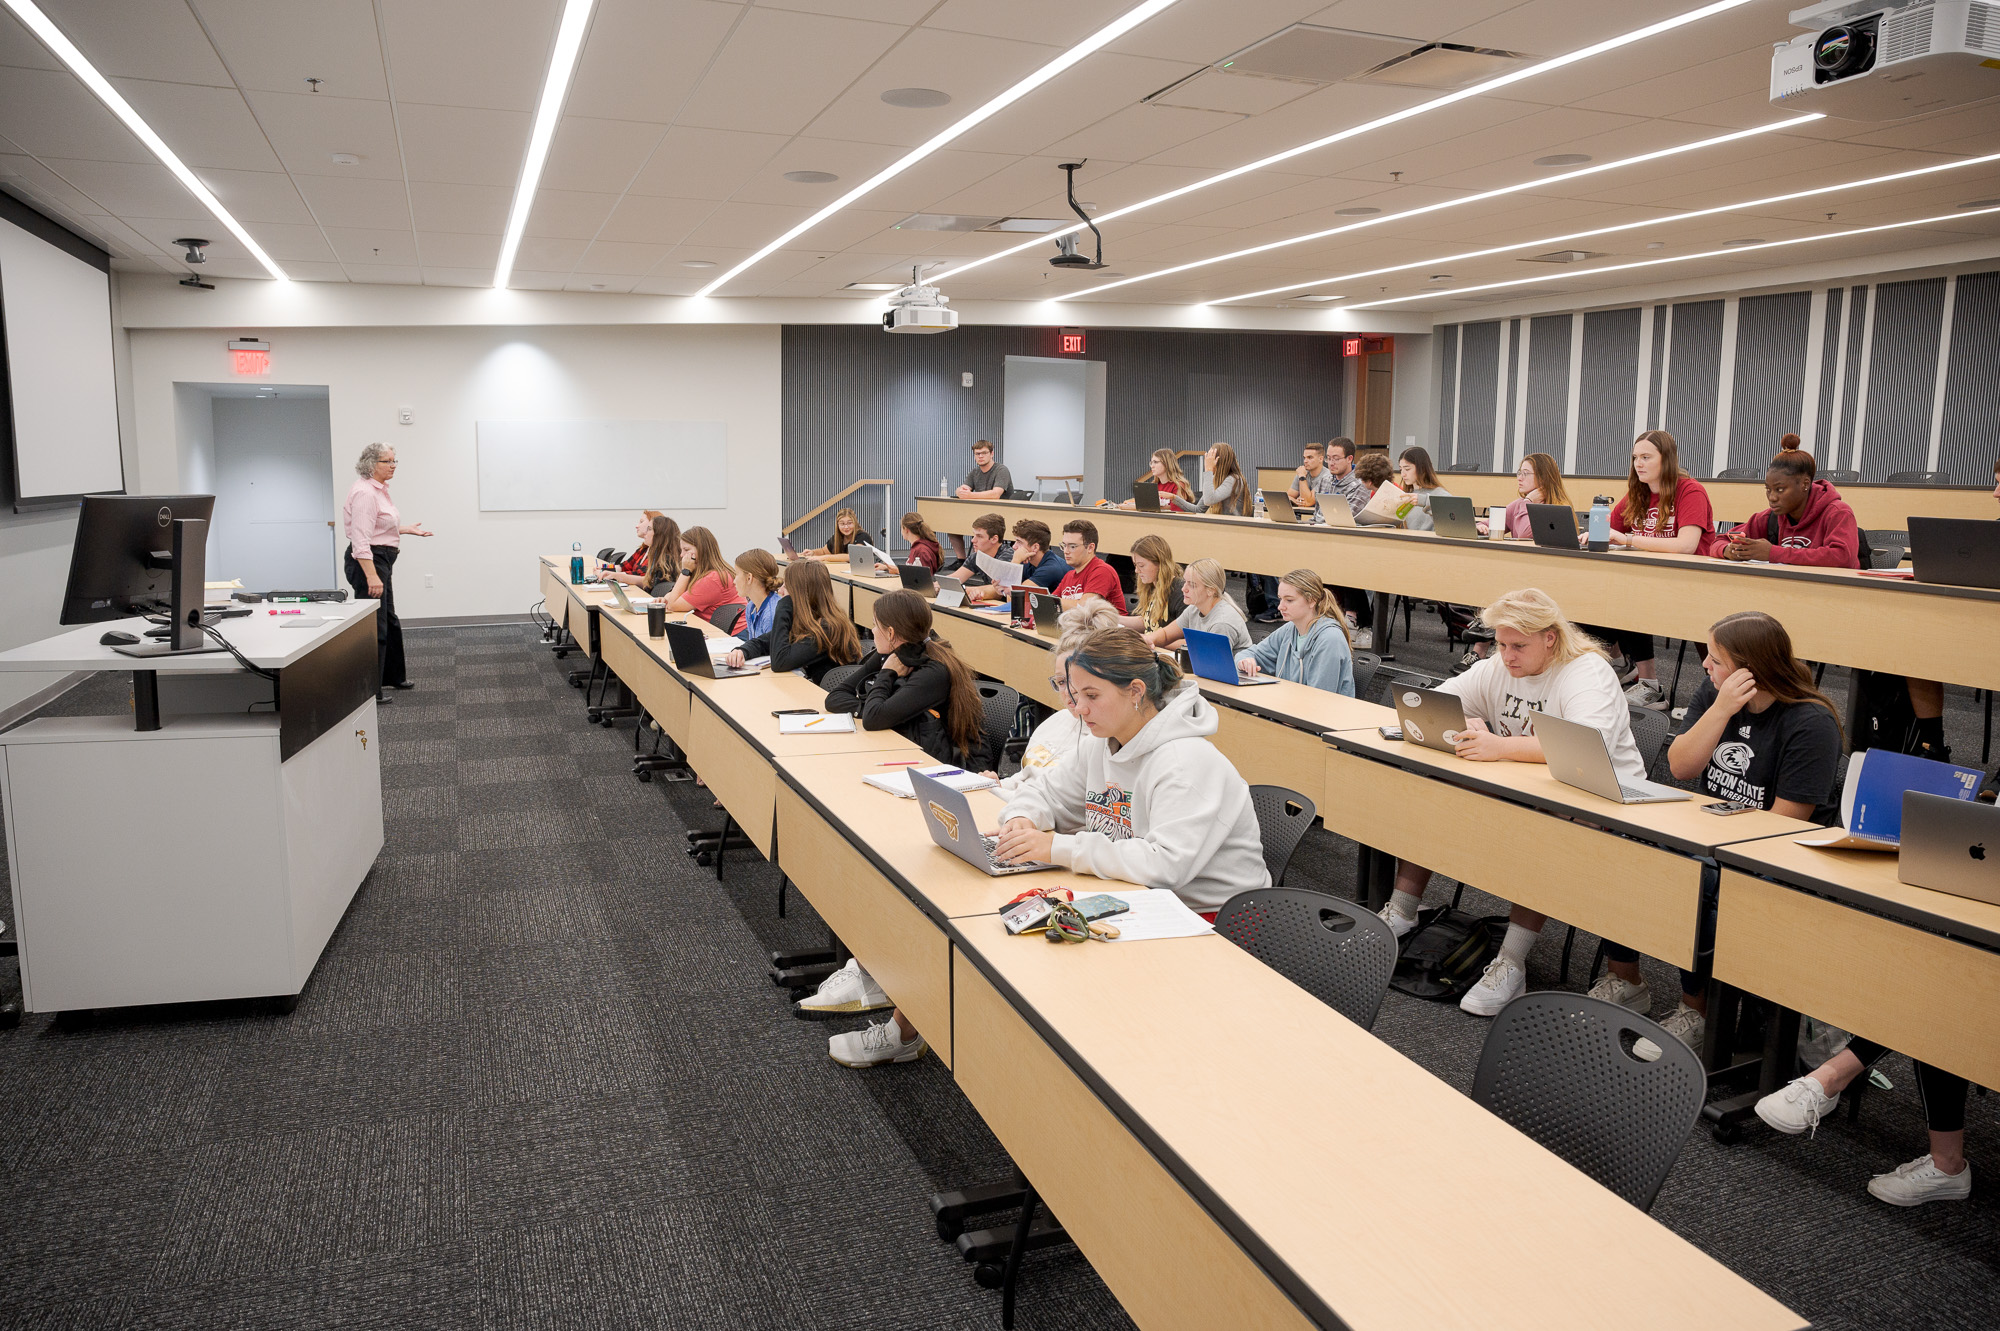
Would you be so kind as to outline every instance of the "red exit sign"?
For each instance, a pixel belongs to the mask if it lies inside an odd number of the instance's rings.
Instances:
[[[1359,356],[1362,352],[1362,339],[1357,337],[1350,337],[1343,340],[1343,356],[1348,357]]]
[[[1080,328],[1064,328],[1059,331],[1059,353],[1066,355],[1082,355],[1085,351],[1085,337],[1084,330]]]

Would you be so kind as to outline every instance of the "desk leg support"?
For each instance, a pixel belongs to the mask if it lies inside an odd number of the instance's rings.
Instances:
[[[160,730],[161,724],[157,672],[150,670],[132,671],[135,712],[135,731],[143,732]]]
[[[1355,901],[1367,909],[1378,911],[1386,905],[1394,887],[1397,859],[1368,846],[1357,843],[1357,876]]]
[[[1372,594],[1372,623],[1373,649],[1382,661],[1391,661],[1396,658],[1388,650],[1390,644],[1390,636],[1393,626],[1392,599],[1387,593],[1377,592]]]

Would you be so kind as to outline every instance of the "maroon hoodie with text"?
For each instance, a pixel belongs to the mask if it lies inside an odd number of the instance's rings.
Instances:
[[[1755,514],[1743,526],[1746,537],[1771,541],[1770,561],[1776,563],[1855,569],[1861,568],[1859,530],[1853,511],[1829,480],[1815,479],[1804,508],[1796,520],[1787,520],[1768,508]]]

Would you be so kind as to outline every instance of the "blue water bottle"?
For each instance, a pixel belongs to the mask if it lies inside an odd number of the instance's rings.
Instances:
[[[572,547],[573,553],[570,562],[570,577],[573,585],[581,585],[584,581],[584,559],[580,552],[581,548],[581,542],[573,542]]]
[[[1599,495],[1594,498],[1588,521],[1588,549],[1594,552],[1606,552],[1610,547],[1609,535],[1610,505],[1611,501],[1605,496]]]

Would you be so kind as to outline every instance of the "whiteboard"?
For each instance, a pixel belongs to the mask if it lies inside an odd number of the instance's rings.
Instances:
[[[115,392],[108,273],[16,225],[0,219],[0,304],[3,308],[13,427],[12,445],[18,500],[28,501],[124,489]]]
[[[562,421],[477,421],[479,508],[484,511],[618,510],[649,507],[676,510],[727,507],[727,425],[718,421],[579,420]]]

